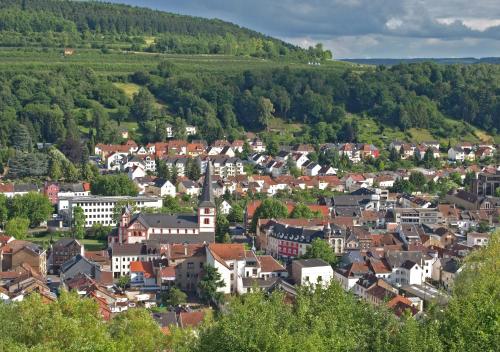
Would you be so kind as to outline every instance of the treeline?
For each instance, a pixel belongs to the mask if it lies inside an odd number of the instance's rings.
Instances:
[[[123,5],[95,2],[51,0],[5,0],[0,5],[0,45],[19,46],[41,45],[50,46],[81,46],[91,43],[92,47],[104,47],[108,44],[127,43],[126,50],[162,52],[185,54],[212,54],[249,55],[257,57],[272,58],[284,57],[303,60],[311,59],[320,60],[331,58],[331,52],[322,50],[318,52],[315,47],[306,50],[282,41],[230,23],[215,19],[206,19]],[[157,37],[153,43],[146,44],[144,36],[153,36]],[[50,34],[50,38],[39,37],[41,32]],[[79,36],[72,35],[77,32]]]

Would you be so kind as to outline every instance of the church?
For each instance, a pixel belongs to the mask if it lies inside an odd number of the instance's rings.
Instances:
[[[140,243],[146,241],[156,241],[160,243],[211,243],[215,241],[216,216],[217,211],[212,188],[212,168],[211,163],[208,163],[204,179],[202,193],[199,199],[197,214],[182,214],[138,213],[134,214],[130,206],[124,207],[117,230],[109,238],[109,244],[127,244]]]

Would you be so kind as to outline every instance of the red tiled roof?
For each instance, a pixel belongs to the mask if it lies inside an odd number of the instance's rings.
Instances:
[[[238,244],[216,243],[212,243],[208,245],[208,249],[216,256],[224,261],[231,260],[243,260],[245,257],[245,248],[243,244]]]
[[[154,276],[154,274],[152,262],[136,261],[132,261],[134,262],[130,262],[130,272],[143,272],[145,278],[150,278]]]
[[[192,312],[180,312],[179,317],[179,322],[181,327],[184,328],[189,327],[193,328],[196,327],[202,323],[205,316],[205,312],[203,311],[194,311]]]
[[[260,255],[262,256],[257,256],[261,266],[261,271],[264,272],[269,272],[286,271],[286,269],[276,260],[271,256],[269,255]]]
[[[0,193],[10,193],[14,192],[14,184],[10,183],[0,183]]]
[[[173,267],[163,267],[160,271],[160,276],[163,278],[175,278],[175,268]]]

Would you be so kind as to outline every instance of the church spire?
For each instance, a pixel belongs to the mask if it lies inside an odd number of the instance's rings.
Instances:
[[[209,158],[207,162],[206,170],[203,185],[202,193],[199,202],[199,207],[216,207],[214,199],[212,179],[212,164]]]

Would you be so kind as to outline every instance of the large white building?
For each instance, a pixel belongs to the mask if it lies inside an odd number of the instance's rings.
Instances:
[[[78,196],[74,197],[63,197],[59,199],[58,206],[58,213],[66,217],[71,224],[74,208],[79,207],[83,209],[85,217],[85,227],[91,227],[95,224],[100,224],[104,226],[115,226],[117,222],[113,219],[116,210],[116,206],[120,204],[127,204],[133,206],[138,209],[150,208],[159,209],[163,206],[163,202],[161,198],[157,197],[137,196],[139,197],[121,196],[112,197],[100,196]]]

